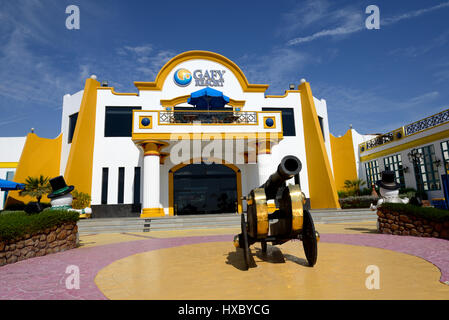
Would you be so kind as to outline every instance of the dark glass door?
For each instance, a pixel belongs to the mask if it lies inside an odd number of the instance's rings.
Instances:
[[[180,169],[174,173],[174,210],[176,215],[208,214],[227,213],[233,213],[237,212],[237,186],[236,173],[231,169],[223,165],[215,164],[192,164]]]

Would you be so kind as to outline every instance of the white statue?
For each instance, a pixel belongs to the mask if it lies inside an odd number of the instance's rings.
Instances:
[[[380,195],[381,196],[378,201],[376,205],[371,204],[370,209],[374,211],[380,206],[384,203],[398,203],[407,204],[410,200],[407,198],[399,198],[399,190],[400,186],[396,182],[395,177],[395,173],[392,171],[382,171],[382,180],[377,181],[376,183],[379,187]]]
[[[51,200],[51,209],[65,209],[78,212],[80,215],[80,217],[90,217],[91,213],[92,213],[92,209],[88,207],[83,209],[73,209],[72,207],[73,197],[71,193],[74,189],[74,186],[67,186],[63,176],[59,176],[50,180],[50,184],[52,188],[52,192],[48,196]]]

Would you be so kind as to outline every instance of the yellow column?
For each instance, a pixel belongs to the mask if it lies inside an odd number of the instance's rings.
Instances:
[[[72,142],[64,176],[67,183],[75,186],[78,191],[91,194],[92,184],[93,158],[95,134],[95,126],[97,99],[97,89],[101,84],[94,79],[90,78],[86,80],[84,91]]]
[[[302,111],[307,165],[310,200],[312,209],[336,208],[340,208],[337,192],[334,180],[320,127],[311,89],[309,82],[303,82],[299,87],[301,99],[301,105]]]

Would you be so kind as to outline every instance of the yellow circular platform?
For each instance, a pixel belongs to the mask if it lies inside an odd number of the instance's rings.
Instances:
[[[292,241],[280,246],[268,246],[267,256],[262,255],[259,242],[250,248],[258,267],[243,271],[243,254],[241,249],[234,249],[232,242],[211,242],[157,250],[134,255],[114,262],[101,270],[95,278],[96,284],[106,297],[112,299],[283,299],[449,299],[449,287],[439,282],[440,272],[434,265],[418,257],[382,249],[358,246],[327,243],[319,243],[317,264],[312,268],[308,268],[301,241]],[[366,282],[370,274],[366,273],[369,265],[378,266],[380,273],[380,289],[367,289]]]

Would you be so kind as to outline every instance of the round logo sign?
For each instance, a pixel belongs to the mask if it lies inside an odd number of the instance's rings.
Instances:
[[[186,69],[182,68],[183,69],[178,69],[174,74],[174,80],[177,85],[181,86],[185,86],[189,85],[192,80],[192,75],[190,71]]]

